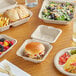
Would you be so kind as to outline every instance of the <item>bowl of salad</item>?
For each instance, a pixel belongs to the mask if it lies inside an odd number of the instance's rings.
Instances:
[[[75,7],[75,4],[74,3],[64,2],[54,1],[50,0],[52,1],[48,0],[44,0],[42,7],[39,14],[39,18],[41,19],[45,22],[50,23],[63,24],[68,24],[68,22],[70,22],[74,17],[75,9],[74,11]]]

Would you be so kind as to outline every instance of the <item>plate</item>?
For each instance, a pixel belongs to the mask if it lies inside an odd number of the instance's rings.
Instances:
[[[65,71],[63,68],[65,64],[64,65],[60,65],[59,62],[59,57],[61,56],[66,52],[70,52],[72,50],[76,50],[76,47],[69,47],[64,49],[63,49],[59,52],[57,53],[54,59],[54,64],[57,69],[62,73],[69,76],[76,76],[76,74],[70,73]]]

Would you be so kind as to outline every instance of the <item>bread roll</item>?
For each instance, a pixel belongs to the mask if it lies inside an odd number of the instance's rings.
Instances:
[[[40,57],[40,55],[44,55],[45,49],[44,45],[42,43],[38,42],[32,42],[28,44],[25,46],[25,52],[24,50],[25,55],[29,55],[29,57],[33,58],[37,57],[35,58]]]

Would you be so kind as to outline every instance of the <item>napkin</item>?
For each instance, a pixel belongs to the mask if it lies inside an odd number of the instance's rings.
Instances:
[[[3,67],[4,65],[2,64],[8,64],[11,69],[11,70],[15,76],[31,76],[31,75],[25,72],[16,66],[5,59],[5,61],[4,59],[1,63],[0,61],[0,67],[3,68],[5,67]],[[8,74],[2,73],[0,71],[0,76],[10,76]]]

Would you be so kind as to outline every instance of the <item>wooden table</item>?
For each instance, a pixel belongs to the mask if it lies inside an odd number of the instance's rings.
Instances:
[[[68,24],[70,25],[65,25],[49,24],[45,23],[41,20],[38,18],[39,11],[41,7],[42,3],[43,0],[39,0],[39,2],[38,6],[30,9],[33,13],[33,15],[30,20],[26,23],[14,28],[13,27],[8,30],[5,31],[1,33],[0,34],[5,34],[14,38],[17,39],[18,43],[12,48],[13,49],[1,58],[0,57],[0,61],[4,60],[5,59],[9,60],[11,62],[22,69],[23,70],[29,73],[33,76],[66,76],[64,75],[58,71],[55,67],[53,62],[54,58],[54,57],[56,54],[57,53],[62,49],[66,48],[67,47],[74,46],[76,45],[72,40],[72,23]],[[37,26],[41,25],[42,24],[44,25],[56,27],[62,29],[62,31],[63,31],[61,35],[56,42],[51,45],[53,45],[53,49],[49,54],[45,60],[45,61],[39,64],[36,64],[25,60],[21,58],[16,55],[16,52],[26,39],[29,39],[34,30],[38,27]],[[18,2],[23,3],[24,3],[23,0],[17,0]]]

